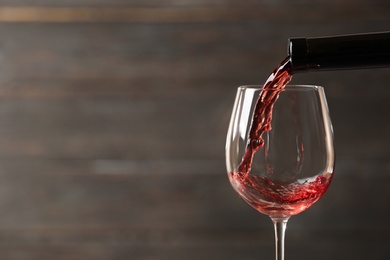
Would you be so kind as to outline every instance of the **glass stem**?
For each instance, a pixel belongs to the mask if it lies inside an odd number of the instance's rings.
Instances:
[[[285,232],[288,220],[288,218],[271,218],[274,224],[275,236],[276,256],[276,260],[284,260],[284,252]]]

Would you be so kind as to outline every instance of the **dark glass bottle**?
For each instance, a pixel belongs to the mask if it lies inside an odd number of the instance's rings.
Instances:
[[[295,73],[309,71],[331,70],[352,69],[369,68],[390,67],[390,32],[382,32],[378,33],[358,34],[324,37],[300,38],[289,38],[288,50],[292,66],[292,72]]]

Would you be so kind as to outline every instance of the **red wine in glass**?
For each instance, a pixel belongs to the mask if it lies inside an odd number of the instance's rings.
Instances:
[[[229,175],[229,179],[235,190],[239,191],[239,193],[242,199],[251,206],[260,212],[274,218],[284,218],[301,213],[302,212],[310,207],[321,198],[328,188],[332,178],[332,174],[328,173],[324,173],[310,180],[305,180],[297,183],[281,182],[272,181],[267,178],[240,172],[231,172]]]

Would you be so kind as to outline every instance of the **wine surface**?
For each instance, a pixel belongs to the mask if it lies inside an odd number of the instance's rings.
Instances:
[[[301,213],[312,205],[321,198],[328,188],[332,178],[330,173],[325,173],[311,179],[300,180],[299,182],[289,183],[271,181],[270,179],[250,174],[239,172],[231,172],[229,175],[230,182],[241,198],[258,211],[273,218],[284,218]]]

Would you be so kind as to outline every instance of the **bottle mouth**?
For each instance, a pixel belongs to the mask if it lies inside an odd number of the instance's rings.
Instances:
[[[299,38],[290,38],[288,44],[288,54],[290,58],[290,61],[293,74],[297,72],[304,72],[308,71],[308,51],[307,38],[303,38],[301,37]]]

